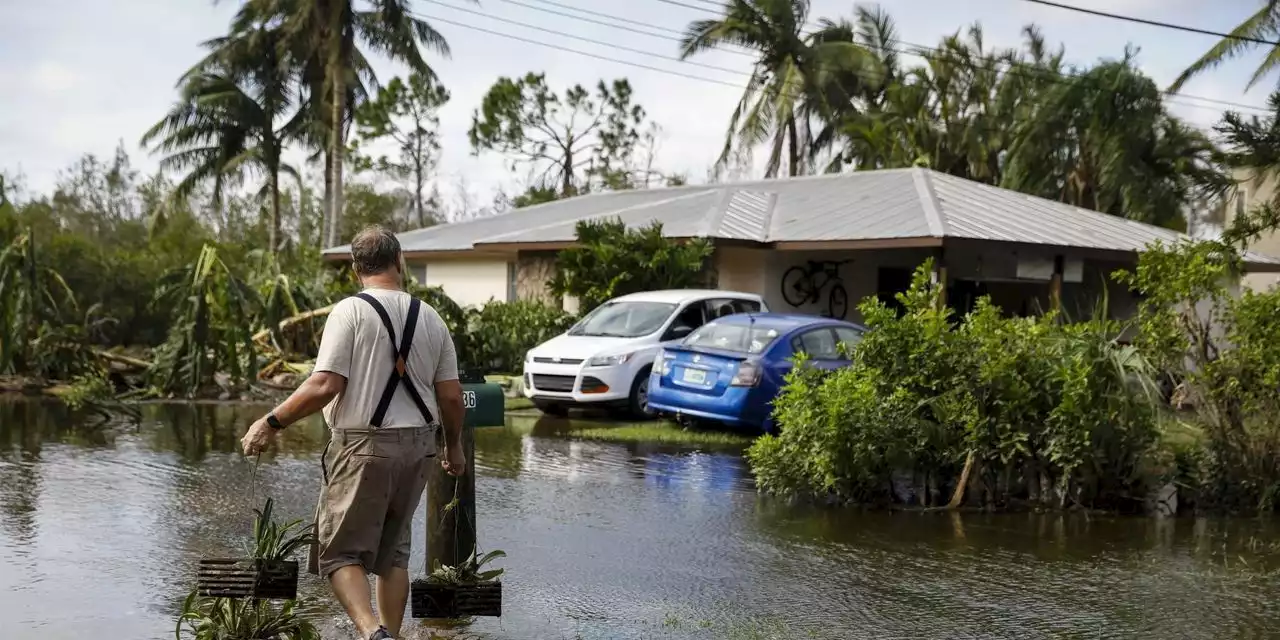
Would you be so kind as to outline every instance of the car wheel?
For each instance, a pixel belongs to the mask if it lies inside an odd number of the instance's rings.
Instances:
[[[542,401],[534,400],[535,407],[544,414],[555,417],[564,417],[568,415],[568,409],[564,405]]]
[[[648,409],[648,388],[651,370],[646,367],[634,381],[630,392],[628,409],[631,417],[640,420],[650,420],[656,418],[656,413]]]
[[[780,434],[776,421],[771,417],[766,419],[761,426],[761,434],[766,435],[771,435],[776,436]]]

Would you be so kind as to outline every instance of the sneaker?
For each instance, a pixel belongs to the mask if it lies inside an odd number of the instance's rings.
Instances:
[[[389,632],[385,627],[381,626],[369,636],[368,640],[394,640],[393,636]]]

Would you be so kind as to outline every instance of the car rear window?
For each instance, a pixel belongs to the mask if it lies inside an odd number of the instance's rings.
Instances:
[[[761,324],[720,323],[712,322],[701,327],[684,341],[685,346],[709,348],[739,353],[759,354],[769,347],[780,333],[776,328]]]

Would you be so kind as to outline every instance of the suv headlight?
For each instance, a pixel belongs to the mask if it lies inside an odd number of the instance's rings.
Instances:
[[[624,353],[624,354],[593,356],[587,361],[587,366],[592,367],[608,367],[620,365],[626,363],[632,357],[633,353]]]

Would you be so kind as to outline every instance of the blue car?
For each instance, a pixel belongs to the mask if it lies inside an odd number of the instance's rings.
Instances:
[[[742,313],[722,317],[704,325],[678,344],[665,347],[656,357],[649,382],[647,403],[650,410],[660,416],[678,420],[690,419],[716,422],[734,427],[766,432],[775,431],[771,416],[773,400],[784,383],[784,376],[793,367],[792,358],[799,352],[806,352],[813,367],[833,369],[850,364],[837,347],[838,343],[857,343],[867,329],[854,323],[806,315],[771,313]]]

